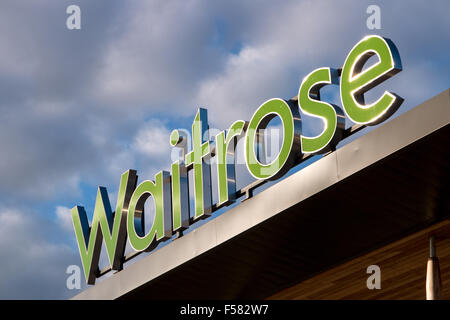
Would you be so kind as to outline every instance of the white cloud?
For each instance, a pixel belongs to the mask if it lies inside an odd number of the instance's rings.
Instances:
[[[220,50],[207,45],[209,40],[214,31],[214,21],[211,12],[215,10],[213,4],[195,0],[173,2],[133,2],[129,8],[129,19],[122,24],[116,41],[110,42],[96,78],[93,82],[92,95],[110,106],[121,106],[126,105],[134,109],[151,105],[152,111],[161,110],[167,111],[183,111],[182,104],[176,108],[167,108],[173,104],[173,96],[182,93],[184,100],[189,99],[195,91],[198,79],[211,71],[213,67],[220,63],[221,55]]]
[[[271,11],[267,12],[264,18],[252,20],[254,24],[250,36],[252,40],[250,44],[244,46],[238,54],[229,54],[222,72],[203,79],[194,101],[211,107],[216,115],[215,121],[220,127],[225,127],[235,119],[249,119],[256,108],[266,100],[275,97],[288,99],[296,95],[302,77],[315,68],[321,67],[325,64],[334,67],[340,67],[340,65],[333,65],[337,59],[332,59],[333,55],[338,55],[340,49],[345,47],[344,39],[349,37],[350,24],[337,24],[333,17],[346,12],[345,5],[335,2],[289,1]],[[342,49],[341,57],[347,52]],[[348,11],[347,15],[355,14]]]
[[[73,226],[70,208],[62,206],[57,206],[55,211],[57,219],[58,222],[63,229],[69,232],[73,232]]]
[[[156,161],[166,159],[170,149],[169,139],[170,135],[170,131],[158,120],[151,120],[144,124],[143,124],[134,138],[132,149],[137,152],[143,154]]]

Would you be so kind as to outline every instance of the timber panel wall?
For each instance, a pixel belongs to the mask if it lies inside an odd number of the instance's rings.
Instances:
[[[440,265],[442,284],[442,299],[450,299],[450,220],[446,220],[431,227],[347,262],[273,295],[269,299],[386,299],[426,299],[425,287],[427,259],[429,255],[429,235],[436,235],[436,247]],[[366,273],[367,266],[377,264],[381,270],[381,289],[369,290],[366,285],[367,278],[371,275]]]

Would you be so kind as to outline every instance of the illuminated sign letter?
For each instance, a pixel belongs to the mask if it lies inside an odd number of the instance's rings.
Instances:
[[[184,159],[187,148],[187,143],[186,136],[182,136],[178,130],[173,130],[170,137],[170,142],[171,146],[181,148],[182,150],[182,159],[174,162],[171,167],[172,178],[171,182],[172,190],[172,207],[173,231],[188,229],[189,225],[190,219],[188,174]]]
[[[308,115],[322,119],[324,127],[321,134],[314,137],[306,137],[302,135],[301,140],[301,147],[302,153],[322,153],[330,151],[338,143],[342,136],[342,132],[345,128],[345,117],[343,111],[338,107],[329,103],[320,101],[320,88],[329,84],[338,84],[338,71],[330,68],[320,68],[313,71],[304,78],[300,86],[298,96],[298,103],[302,112]]]
[[[122,174],[119,190],[117,204],[115,214],[112,213],[110,204],[106,188],[99,186],[96,200],[92,224],[90,228],[85,209],[80,206],[74,207],[71,211],[72,218],[85,276],[88,284],[94,284],[95,282],[102,243],[104,238],[108,255],[112,269],[117,270],[121,270],[127,235],[126,230],[126,218],[132,192],[136,185],[137,178],[135,170],[129,170]],[[100,224],[101,232],[99,232],[99,226]]]
[[[342,71],[340,88],[342,105],[349,119],[356,123],[361,124],[374,125],[383,121],[393,114],[403,102],[402,98],[393,93],[385,91],[381,97],[376,101],[370,104],[364,105],[364,93],[402,70],[402,67],[398,50],[391,40],[376,35],[372,35],[364,38],[356,44],[346,58]],[[363,71],[362,69],[367,60],[373,55],[377,55],[379,61]]]
[[[155,175],[155,182],[146,180],[139,184],[132,195],[129,206],[129,212],[127,218],[127,228],[130,245],[137,251],[152,250],[157,244],[157,240],[168,240],[172,235],[172,223],[170,179],[169,173],[165,171],[161,171]],[[145,230],[144,205],[149,196],[153,196],[155,211],[152,226],[150,230],[146,235]],[[155,242],[152,241],[156,238]]]
[[[295,159],[300,154],[300,142],[301,122],[298,107],[294,106],[282,99],[274,98],[263,103],[255,112],[249,124],[245,140],[245,154],[246,164],[249,171],[255,179],[277,179],[286,173],[291,167]],[[283,141],[281,149],[277,157],[271,163],[265,164],[261,163],[258,159],[255,150],[255,140],[258,130],[265,129],[270,121],[270,120],[277,116],[282,120],[283,136]]]
[[[245,131],[246,123],[245,121],[240,120],[233,123],[227,131],[223,131],[216,135],[215,139],[216,141],[217,168],[218,184],[218,205],[220,205],[229,202],[233,202],[235,199],[236,187],[235,166],[236,160],[235,155],[235,151],[238,137]]]
[[[204,215],[209,216],[212,212],[211,176],[211,171],[209,162],[204,161],[210,157],[210,148],[208,128],[207,109],[199,108],[192,126],[192,151],[187,154],[185,158],[186,164],[188,166],[193,165],[194,175],[195,214],[194,219],[200,218]]]

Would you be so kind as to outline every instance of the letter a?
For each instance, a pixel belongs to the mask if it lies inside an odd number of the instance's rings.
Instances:
[[[69,30],[77,29],[81,29],[81,11],[79,6],[75,5],[71,5],[67,7],[66,12],[66,13],[71,15],[66,19],[66,25]]]
[[[369,274],[373,273],[367,280],[366,285],[367,283],[367,288],[370,290],[377,289],[381,289],[381,271],[379,266],[377,265],[372,265],[367,268],[367,274]]]

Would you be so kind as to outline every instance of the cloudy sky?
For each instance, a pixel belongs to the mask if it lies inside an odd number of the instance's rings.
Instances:
[[[406,100],[396,115],[406,111],[449,87],[450,4],[449,0],[411,1],[205,1],[190,0],[176,1],[153,1],[1,0],[0,6],[0,169],[0,299],[66,299],[80,292],[66,289],[66,267],[81,264],[68,210],[75,205],[85,205],[90,219],[98,185],[106,186],[114,199],[121,173],[130,168],[137,169],[141,179],[152,179],[155,172],[170,167],[169,133],[175,128],[189,128],[198,107],[208,107],[211,127],[225,129],[236,119],[249,120],[255,109],[268,98],[290,98],[296,95],[302,77],[318,67],[341,67],[350,49],[366,34],[377,34],[390,38],[398,46],[404,70],[380,86],[378,93],[388,88]],[[376,3],[381,9],[381,30],[368,30],[366,7]],[[81,30],[68,30],[66,8],[73,3],[81,8]],[[339,104],[338,86],[328,90],[327,97]]]

